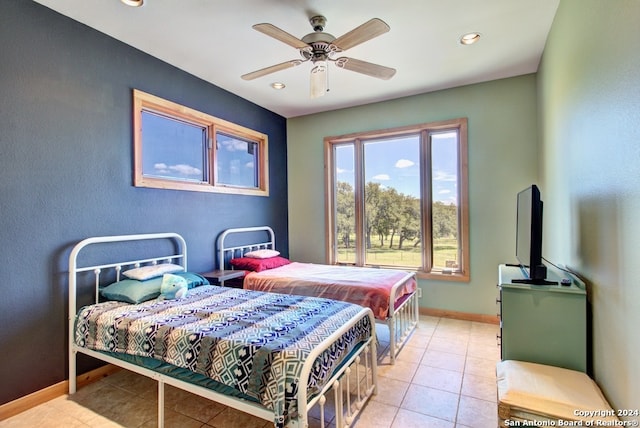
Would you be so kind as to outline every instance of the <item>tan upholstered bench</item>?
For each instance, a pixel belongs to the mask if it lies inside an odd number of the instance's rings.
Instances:
[[[532,426],[531,421],[554,421],[544,425],[537,424],[534,426],[585,426],[585,421],[613,421],[618,420],[613,410],[604,397],[596,383],[584,373],[567,369],[526,362],[508,360],[497,363],[498,418],[500,427]]]

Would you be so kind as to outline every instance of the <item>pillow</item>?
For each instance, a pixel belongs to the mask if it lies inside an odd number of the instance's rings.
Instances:
[[[275,257],[280,255],[280,252],[275,250],[267,249],[260,249],[262,250],[257,250],[245,253],[243,257],[262,259]]]
[[[191,272],[178,272],[173,274],[186,278],[188,287],[190,289],[204,285],[209,285],[210,283],[206,278],[201,275],[197,273]]]
[[[125,279],[111,284],[100,289],[102,296],[109,300],[120,301],[130,303],[140,303],[149,300],[154,299],[160,295],[161,286],[163,277],[158,277],[143,281]],[[203,285],[209,285],[209,281],[197,273],[187,272],[179,272],[174,274],[176,275],[185,278],[189,289]]]
[[[102,296],[110,300],[132,303],[140,303],[149,300],[154,299],[160,295],[160,290],[162,282],[162,276],[145,281],[141,281],[129,279],[125,279],[111,284],[101,289],[100,292]]]
[[[150,265],[128,270],[122,273],[128,278],[142,281],[153,278],[161,276],[166,273],[172,273],[182,271],[185,269],[183,267],[175,264],[163,263],[164,264]]]
[[[287,259],[279,256],[261,259],[247,257],[235,258],[230,260],[230,264],[236,268],[245,270],[258,272],[282,266],[289,264],[291,262]]]

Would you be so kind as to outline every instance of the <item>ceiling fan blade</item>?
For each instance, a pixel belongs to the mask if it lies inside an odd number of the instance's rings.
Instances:
[[[309,45],[298,38],[275,26],[268,23],[254,24],[252,28],[262,33],[274,38],[291,46],[297,49],[305,49],[310,48]]]
[[[346,50],[376,37],[389,31],[390,27],[383,21],[377,18],[374,18],[349,32],[339,37],[332,42],[332,44],[341,50]]]
[[[364,61],[346,57],[341,57],[335,60],[336,66],[348,70],[385,80],[388,80],[395,75],[396,71],[395,69],[371,63]]]
[[[249,73],[243,75],[240,77],[244,80],[252,80],[262,76],[293,67],[298,65],[302,63],[302,60],[291,60],[286,62],[275,65],[268,67]]]

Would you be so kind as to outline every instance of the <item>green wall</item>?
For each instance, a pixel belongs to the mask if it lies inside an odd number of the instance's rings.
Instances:
[[[640,393],[640,336],[637,329],[640,321],[640,174],[640,0],[562,0],[549,36],[538,75],[541,147],[540,178],[545,190],[545,253],[578,271],[588,282],[592,307],[593,370],[595,378],[614,408],[638,408]]]
[[[472,85],[358,107],[289,119],[287,123],[287,136],[290,256],[296,261],[325,263],[324,170],[323,137],[356,132],[389,128],[462,117],[468,117],[471,280],[468,284],[444,281],[420,281],[423,295],[420,305],[424,307],[491,315],[496,315],[497,264],[515,261],[515,198],[518,191],[536,181],[538,168],[537,151],[536,83],[534,74],[519,77]]]

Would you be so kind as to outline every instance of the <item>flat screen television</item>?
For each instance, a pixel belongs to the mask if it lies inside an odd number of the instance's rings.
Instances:
[[[547,270],[546,266],[542,263],[542,236],[543,204],[538,187],[534,184],[529,187],[521,191],[517,195],[517,215],[516,246],[516,257],[526,278],[512,280],[515,283],[523,283],[539,285],[548,285],[557,283],[546,280]]]

